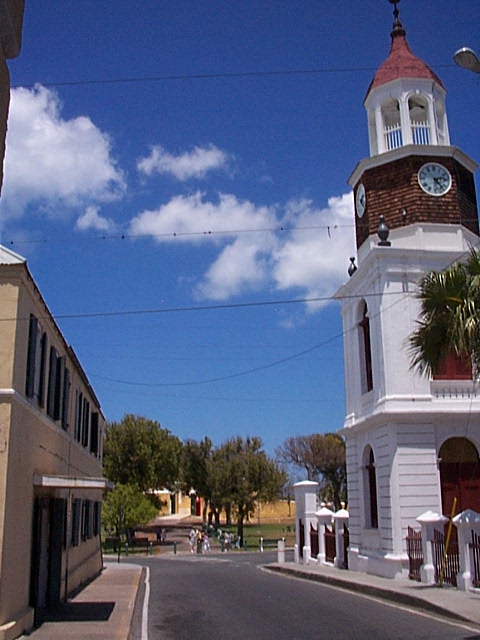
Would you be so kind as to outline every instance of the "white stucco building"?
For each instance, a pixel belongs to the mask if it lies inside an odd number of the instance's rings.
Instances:
[[[471,508],[480,513],[480,398],[469,368],[451,358],[437,379],[422,377],[411,369],[406,340],[416,327],[419,307],[415,295],[417,281],[430,270],[440,270],[457,260],[480,242],[474,176],[478,164],[450,143],[445,99],[446,91],[437,75],[410,51],[396,5],[390,54],[375,74],[365,99],[371,156],[359,162],[349,180],[355,195],[355,216],[357,247],[357,269],[335,295],[342,301],[346,398],[346,417],[342,433],[346,440],[350,528],[349,569],[395,578],[406,574],[407,560],[405,539],[408,526],[419,528],[415,518],[429,510],[450,515],[454,493],[458,500],[456,512]],[[386,234],[377,234],[380,223]]]

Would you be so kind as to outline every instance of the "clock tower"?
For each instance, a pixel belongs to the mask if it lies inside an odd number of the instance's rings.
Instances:
[[[459,224],[478,235],[479,227],[473,174],[478,165],[450,143],[445,103],[446,92],[440,79],[427,65],[412,53],[406,39],[406,33],[399,19],[399,12],[395,2],[394,23],[391,35],[391,47],[389,56],[377,71],[368,89],[364,104],[367,112],[370,149],[370,156],[358,164],[349,181],[354,190],[355,198],[357,248],[361,247],[370,235],[377,233],[380,215],[384,216],[385,224],[391,230],[418,223]]]
[[[480,468],[478,464],[480,434],[470,426],[480,423],[480,397],[471,375],[446,373],[441,379],[429,379],[412,370],[407,340],[417,326],[420,305],[416,295],[418,281],[431,270],[439,271],[465,256],[480,240],[474,176],[478,164],[450,142],[445,99],[447,93],[439,77],[411,51],[400,19],[397,0],[389,0],[394,6],[394,20],[389,55],[374,75],[364,101],[369,136],[370,156],[359,162],[348,180],[354,192],[357,266],[350,265],[349,279],[335,295],[342,301],[346,411],[342,433],[346,442],[350,529],[349,568],[392,578],[407,575],[406,535],[408,527],[419,528],[416,518],[427,512],[448,513],[458,478],[450,475],[456,468],[471,470],[470,463],[476,464],[479,475],[478,486],[469,493],[461,509],[471,508],[480,512]]]

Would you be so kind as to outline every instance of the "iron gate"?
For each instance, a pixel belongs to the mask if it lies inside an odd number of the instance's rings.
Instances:
[[[410,527],[408,527],[406,540],[407,546],[407,551],[409,562],[409,571],[408,576],[410,580],[421,581],[420,570],[423,563],[422,534],[421,530],[417,531]]]

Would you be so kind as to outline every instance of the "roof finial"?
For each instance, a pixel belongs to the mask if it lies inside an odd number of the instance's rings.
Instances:
[[[394,10],[393,12],[394,18],[393,30],[391,34],[393,38],[398,35],[406,36],[406,35],[401,22],[399,18],[399,13],[398,4],[401,0],[389,0],[390,3],[394,5]]]
[[[400,1],[401,0],[390,0],[388,1],[392,4],[394,4],[394,9],[393,14],[395,19],[395,23],[397,23],[399,22],[398,17],[399,19],[399,11],[397,6]]]

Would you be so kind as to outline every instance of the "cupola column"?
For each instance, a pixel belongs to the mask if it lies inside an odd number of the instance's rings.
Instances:
[[[387,150],[385,142],[385,133],[381,107],[379,104],[375,109],[376,140],[376,148],[371,144],[371,156],[383,153]]]
[[[409,101],[406,95],[400,95],[399,98],[400,118],[401,126],[401,133],[403,142],[402,146],[414,143],[413,142],[412,123],[410,115],[409,105]]]

